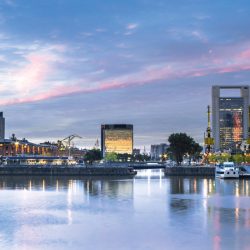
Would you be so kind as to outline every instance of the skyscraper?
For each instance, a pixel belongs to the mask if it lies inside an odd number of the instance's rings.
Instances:
[[[0,112],[0,139],[4,139],[5,137],[5,118],[3,116],[3,112]]]
[[[133,125],[127,124],[104,124],[106,125],[101,125],[101,145],[102,155],[105,156],[105,153],[109,152],[113,152],[121,154],[128,153],[128,154],[132,154],[133,150]]]
[[[213,86],[212,89],[212,130],[215,143],[214,147],[216,151],[218,150],[233,149],[244,140],[248,140],[248,135],[249,119],[248,115],[249,105],[249,85],[243,86]],[[228,96],[221,96],[221,89],[226,90],[240,90],[240,95],[235,97],[232,93]]]

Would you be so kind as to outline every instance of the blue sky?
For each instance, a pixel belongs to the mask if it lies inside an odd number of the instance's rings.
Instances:
[[[143,0],[125,1],[109,0],[105,1],[97,0],[0,0],[0,105],[6,118],[6,138],[15,133],[20,138],[24,137],[36,142],[61,139],[75,132],[84,138],[75,143],[83,147],[92,147],[100,134],[100,124],[105,123],[134,123],[135,146],[142,148],[151,144],[165,142],[171,132],[186,132],[202,143],[203,132],[206,128],[206,107],[211,101],[211,86],[217,84],[249,84],[250,68],[250,1],[240,0],[236,1],[228,0],[213,1],[209,0],[183,0],[171,1]]]

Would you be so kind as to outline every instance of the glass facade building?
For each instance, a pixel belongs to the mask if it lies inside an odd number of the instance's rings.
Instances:
[[[219,113],[220,121],[219,119],[220,131],[220,143],[221,149],[225,149],[234,148],[236,144],[241,143],[243,140],[243,109],[244,105],[243,98],[220,98],[219,103]]]
[[[249,117],[249,86],[245,85],[241,86],[212,86],[212,130],[214,141],[215,142],[214,147],[215,151],[232,150],[236,150],[242,143],[248,139]],[[223,96],[221,96],[221,89],[227,91],[229,90],[234,92],[227,93]],[[235,95],[237,91],[237,95]]]
[[[107,124],[101,126],[101,146],[102,154],[104,157],[106,153],[110,152],[114,152],[120,154],[132,154],[133,152],[133,125],[127,124]]]

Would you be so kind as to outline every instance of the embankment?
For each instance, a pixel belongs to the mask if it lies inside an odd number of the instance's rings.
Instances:
[[[166,167],[165,171],[165,175],[170,176],[215,176],[215,167],[205,166],[180,166],[176,167]]]
[[[5,167],[0,167],[0,176],[8,175],[25,176],[34,176],[32,175],[39,176],[133,176],[137,173],[132,169],[134,168],[118,167],[74,167],[46,166],[47,167],[41,166],[3,166]]]

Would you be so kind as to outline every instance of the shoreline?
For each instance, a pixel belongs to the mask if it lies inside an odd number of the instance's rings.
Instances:
[[[165,170],[165,176],[204,176],[215,176],[215,167],[213,166],[179,166],[175,167],[166,167]]]
[[[24,166],[0,166],[0,176],[84,176],[135,176],[137,172],[133,168],[129,167],[97,167],[93,166],[89,167],[83,166],[85,167],[57,166]]]

